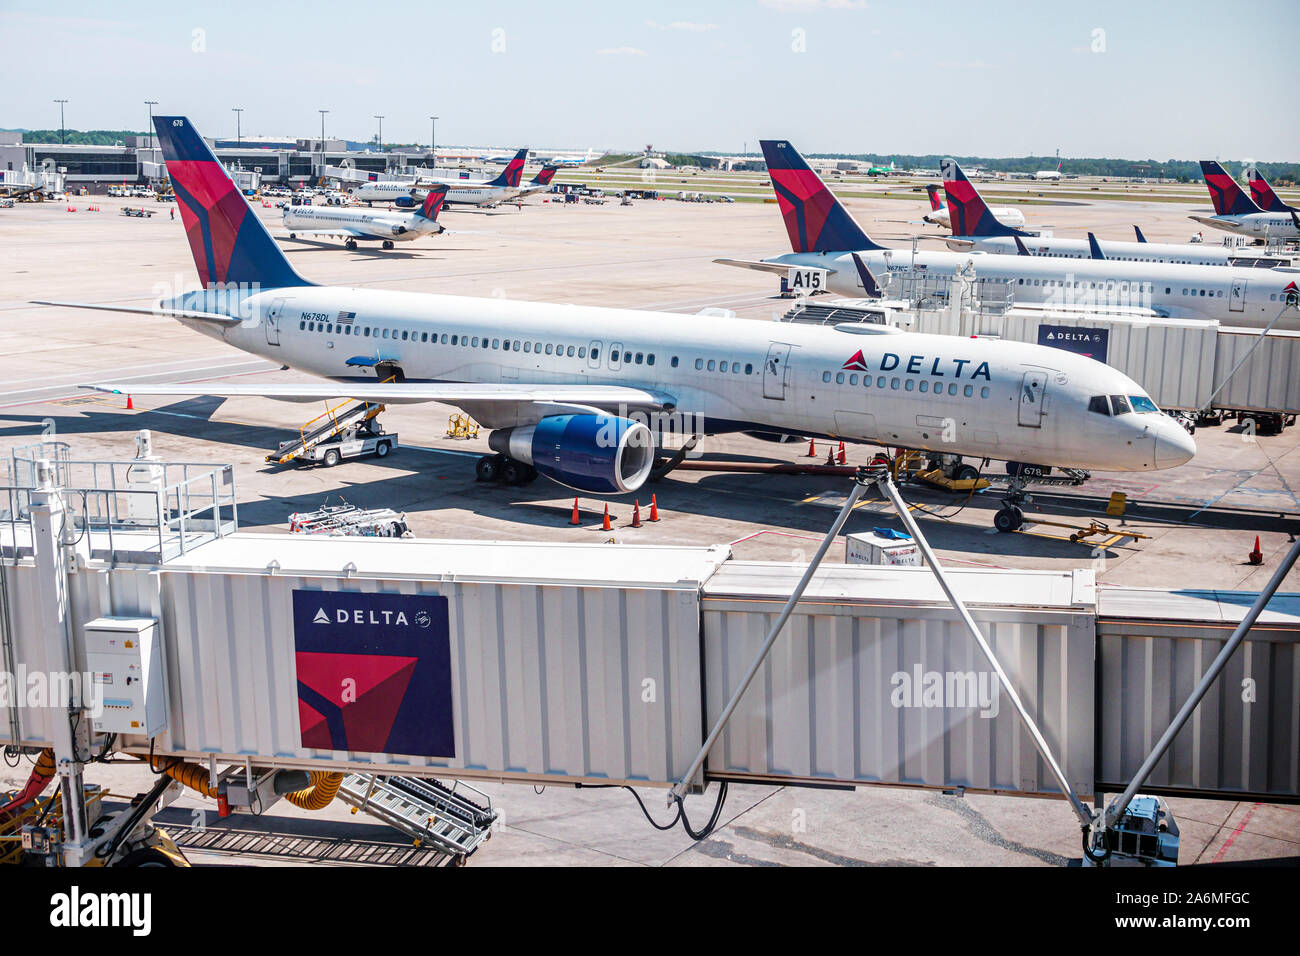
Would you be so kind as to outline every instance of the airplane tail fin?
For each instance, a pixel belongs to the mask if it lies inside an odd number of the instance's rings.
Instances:
[[[552,180],[559,167],[555,165],[546,165],[539,171],[531,182],[532,185],[543,186],[548,186]]]
[[[233,283],[270,288],[312,285],[298,275],[204,140],[185,116],[154,116],[154,125],[200,279],[205,287],[215,283]]]
[[[785,141],[764,140],[760,143],[766,160],[770,177],[794,253],[865,250],[875,250],[883,248],[871,240],[792,145]]]
[[[499,176],[486,184],[491,186],[518,187],[522,178],[522,174],[529,148],[525,147],[519,150]]]
[[[940,189],[938,185],[934,184],[927,184],[926,191],[929,199],[932,212],[940,211],[943,207],[943,203],[939,195]]]
[[[1244,193],[1234,178],[1216,161],[1201,161],[1202,172],[1217,215],[1242,215],[1262,211],[1251,198]]]
[[[448,184],[440,184],[430,188],[423,201],[417,215],[423,218],[435,221],[444,204],[449,188]]]
[[[1136,241],[1139,243],[1146,243],[1147,240],[1139,226],[1134,223],[1134,229],[1136,236]]]
[[[1248,169],[1246,174],[1250,188],[1252,200],[1266,212],[1289,212],[1292,208],[1280,199],[1267,181],[1253,164]]]
[[[996,218],[955,160],[945,158],[941,163],[944,189],[949,205],[952,235],[957,236],[983,237],[1002,236],[1019,236],[1025,233],[1007,226]]]

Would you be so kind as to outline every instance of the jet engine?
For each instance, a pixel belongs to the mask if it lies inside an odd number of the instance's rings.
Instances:
[[[613,415],[595,413],[548,416],[535,424],[496,430],[489,437],[489,446],[497,453],[534,467],[541,474],[565,486],[588,493],[611,494],[634,492],[644,484],[653,466],[655,449],[652,434],[646,425]]]

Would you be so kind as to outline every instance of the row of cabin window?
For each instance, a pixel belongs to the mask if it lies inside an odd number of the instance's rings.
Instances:
[[[716,370],[721,373],[741,374],[743,365],[738,361],[717,360],[697,358],[695,362],[695,369],[701,371],[706,370],[712,372]],[[743,366],[743,374],[748,375],[753,374],[753,365],[746,362]],[[672,364],[675,368],[678,360],[674,357]]]
[[[1145,257],[1139,256],[1128,256],[1106,255],[1107,260],[1142,262],[1157,262],[1169,264],[1206,264],[1201,262],[1194,262],[1190,260],[1180,260],[1149,256]],[[1090,254],[1076,253],[1048,252],[1046,253],[1036,253],[1039,257],[1062,258],[1092,259]]]
[[[441,344],[457,346],[511,351],[583,358],[587,357],[587,347],[559,344],[513,340],[443,333],[441,337]],[[372,328],[339,324],[314,322],[300,321],[300,329],[304,331],[372,337]],[[438,334],[425,332],[415,333],[408,330],[384,329],[374,328],[373,337],[405,341],[437,344],[439,340]],[[599,359],[599,347],[592,347],[591,357],[594,362]],[[631,361],[632,352],[626,352],[627,361]],[[654,357],[652,353],[648,364],[654,365]],[[638,353],[637,364],[641,362],[642,354]]]
[[[1025,286],[1068,287],[1094,289],[1112,291],[1118,287],[1120,291],[1128,291],[1139,292],[1152,292],[1154,284],[1122,281],[1117,284],[1114,280],[1103,282],[1075,281],[1073,283],[1059,280],[1041,279],[1031,279],[1019,278],[1016,284]]]
[[[917,381],[911,377],[905,378],[880,376],[875,379],[875,387],[883,389],[887,387],[894,390],[902,389],[908,391],[917,390],[923,393],[930,392],[930,379],[919,379],[919,385],[913,384]],[[948,382],[947,387],[947,395],[957,396],[960,390],[962,395],[967,398],[972,398],[975,394],[974,386],[969,384],[962,386],[955,382]],[[834,374],[834,380],[836,384],[858,385],[859,378],[858,374],[839,372]],[[933,395],[943,395],[945,383],[937,381],[933,383]],[[981,399],[988,399],[991,395],[989,386],[982,386],[978,394]],[[872,387],[874,378],[870,375],[864,375],[861,380],[864,387]],[[823,371],[823,382],[829,384],[832,380],[832,371]]]

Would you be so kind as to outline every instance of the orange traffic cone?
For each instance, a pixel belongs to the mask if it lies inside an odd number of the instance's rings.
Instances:
[[[571,525],[579,525],[580,523],[578,498],[575,496],[571,519],[569,523]]]
[[[605,532],[611,530],[611,523],[608,504],[606,502],[604,510],[604,514],[602,528]]]
[[[845,445],[843,441],[840,441],[838,447],[837,460],[838,464],[842,465],[846,464],[846,458]]]
[[[1260,539],[1257,534],[1254,549],[1248,555],[1248,562],[1252,565],[1258,565],[1262,564],[1262,553],[1260,545]]]
[[[827,466],[832,466],[836,464],[836,457],[834,447],[828,447],[828,456],[825,463]]]
[[[134,408],[132,398],[129,393],[127,396],[126,410],[133,410]]]
[[[810,442],[808,451],[806,457],[815,458],[817,455],[815,447],[815,440],[810,438]]]
[[[634,502],[634,511],[631,526],[633,528],[640,528],[641,524],[639,508],[639,499]]]
[[[658,514],[656,497],[653,493],[650,505],[650,512],[648,521],[652,522],[656,522],[660,520]]]

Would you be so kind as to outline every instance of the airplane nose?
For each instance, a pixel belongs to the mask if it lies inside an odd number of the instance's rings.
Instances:
[[[1156,434],[1154,457],[1154,464],[1157,469],[1172,468],[1190,461],[1196,453],[1196,445],[1192,437],[1181,425],[1171,419],[1162,423]]]

